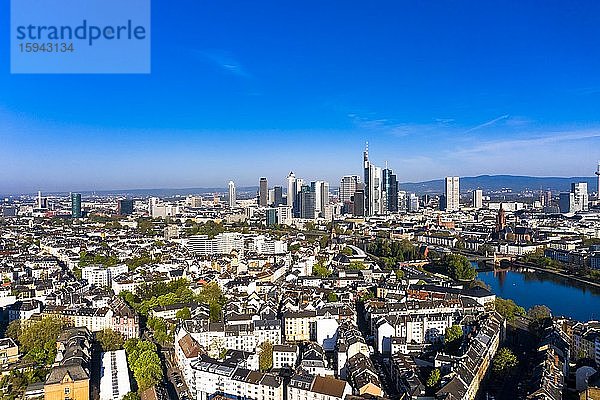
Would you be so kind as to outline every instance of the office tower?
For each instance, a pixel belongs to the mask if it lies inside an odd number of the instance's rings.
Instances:
[[[117,211],[118,215],[129,215],[133,214],[134,208],[134,203],[132,199],[119,199],[117,203]]]
[[[581,211],[589,211],[588,203],[589,199],[588,197],[587,182],[580,182],[578,183],[571,183],[571,192],[574,196],[574,212]]]
[[[418,212],[419,208],[419,198],[416,194],[412,193],[411,194],[407,196],[407,211],[410,212]]]
[[[311,190],[315,195],[315,210],[318,214],[324,210],[325,205],[329,204],[329,183],[322,181],[312,181],[311,184]]]
[[[290,173],[287,178],[287,206],[294,208],[293,207],[297,192],[296,184],[296,180],[295,176],[293,172],[290,172]]]
[[[353,204],[353,214],[356,216],[365,216],[365,206],[366,202],[365,197],[365,190],[361,188],[362,189],[357,189],[353,196],[352,200]]]
[[[444,195],[445,199],[445,202],[443,210],[449,212],[458,211],[460,208],[460,196],[459,181],[459,177],[445,177],[445,191]]]
[[[300,193],[302,188],[304,185],[304,179],[301,178],[297,178],[296,181],[296,193]]]
[[[276,224],[277,224],[277,209],[275,208],[269,208],[265,210],[265,218],[266,226],[272,226]]]
[[[275,186],[273,190],[274,192],[274,198],[273,205],[276,207],[280,205],[284,204],[283,199],[283,190],[282,186]]]
[[[275,195],[275,191],[274,188],[270,188],[272,189],[268,189],[267,203],[270,207],[271,206],[274,204]]]
[[[80,218],[82,217],[81,204],[81,194],[79,193],[71,193],[71,206],[72,218]]]
[[[236,189],[235,185],[233,181],[229,181],[228,186],[228,200],[229,208],[235,208],[237,199],[236,193]]]
[[[151,217],[153,217],[153,213],[154,207],[158,205],[160,201],[161,200],[157,197],[150,197],[148,203],[148,212]]]
[[[559,208],[561,213],[571,213],[576,211],[575,206],[575,196],[573,192],[563,192],[559,194]]]
[[[545,204],[546,206],[550,206],[552,203],[552,193],[549,189],[545,194]]]
[[[260,178],[259,187],[259,206],[264,207],[266,207],[268,203],[268,183],[267,178],[263,177]]]
[[[600,199],[600,162],[599,160],[597,170],[595,173],[597,176],[597,185],[596,198],[599,199]]]
[[[284,205],[280,205],[282,206],[277,207],[277,223],[283,225],[288,225],[288,226],[292,224],[292,207]]]
[[[364,191],[365,203],[365,215],[369,216],[382,214],[384,210],[383,206],[385,201],[382,197],[383,188],[382,169],[374,165],[369,161],[368,150],[368,143],[363,156],[364,166],[364,183],[365,187]]]
[[[387,162],[386,167],[383,171],[383,191],[385,194],[385,210],[389,212],[398,212],[398,182],[396,176],[391,169],[387,168]]]
[[[360,182],[360,177],[356,175],[343,176],[340,182],[339,193],[339,201],[344,204],[351,201],[352,197],[357,190],[357,186]]]
[[[41,191],[38,191],[37,202],[37,208],[40,209],[47,209],[48,207],[48,199],[44,197],[42,197],[42,195]]]
[[[477,189],[472,192],[473,197],[472,204],[473,202],[473,207],[478,209],[482,208],[483,204],[483,193],[481,189]]]
[[[298,195],[298,199],[299,217],[305,219],[314,219],[316,214],[315,205],[315,193],[311,189],[311,187],[304,185]]]

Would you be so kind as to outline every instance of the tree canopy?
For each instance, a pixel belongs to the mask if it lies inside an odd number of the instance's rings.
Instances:
[[[441,377],[440,370],[436,368],[432,370],[429,376],[426,381],[426,386],[429,388],[433,388],[437,385],[440,380]]]
[[[513,300],[496,297],[495,302],[495,310],[501,315],[506,318],[508,322],[513,322],[516,316],[520,316],[525,315],[525,309],[517,305]]]
[[[321,277],[327,277],[331,275],[332,271],[326,267],[323,263],[324,262],[318,261],[313,267],[313,275]]]
[[[270,370],[273,365],[273,344],[269,341],[264,341],[259,347],[259,365],[260,371],[264,372]]]
[[[476,279],[477,273],[475,269],[466,257],[458,254],[447,254],[442,260],[442,262],[446,267],[447,272],[449,276],[456,280],[464,281]]]
[[[126,351],[128,364],[133,373],[135,379],[137,383],[139,390],[142,391],[157,384],[162,380],[163,374],[162,365],[157,353],[157,347],[151,342],[134,338],[126,341],[124,346]]]
[[[111,329],[104,329],[96,334],[96,339],[99,343],[101,347],[103,352],[119,350],[123,348],[124,343],[124,339],[121,333],[115,331]]]
[[[15,334],[17,342],[21,347],[21,351],[25,354],[25,358],[40,364],[47,365],[52,364],[56,355],[56,341],[66,325],[63,319],[54,316],[50,316],[37,321],[29,323],[24,329],[20,324],[12,324],[8,329],[7,335],[14,338]]]
[[[508,374],[513,371],[518,364],[518,360],[516,355],[509,349],[503,346],[496,354],[493,360],[493,371],[498,374]]]

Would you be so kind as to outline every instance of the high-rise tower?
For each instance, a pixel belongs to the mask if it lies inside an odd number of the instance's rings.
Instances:
[[[600,162],[599,160],[597,170],[595,173],[597,176],[597,187],[596,198],[599,199],[600,199]]]
[[[262,177],[260,178],[259,187],[259,206],[264,207],[266,207],[268,202],[268,182],[266,177]]]
[[[292,207],[293,207],[297,192],[296,184],[296,180],[295,176],[293,172],[290,172],[290,173],[287,178],[287,206]]]
[[[236,189],[235,185],[233,181],[229,181],[228,186],[228,203],[230,208],[235,208],[236,206],[236,199],[237,201],[236,194]]]

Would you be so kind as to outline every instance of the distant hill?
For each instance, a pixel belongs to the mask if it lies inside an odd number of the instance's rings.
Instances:
[[[506,175],[483,175],[474,177],[460,177],[460,188],[461,192],[477,189],[482,189],[485,191],[496,191],[509,188],[514,192],[519,192],[527,190],[551,190],[554,192],[569,191],[572,182],[587,182],[589,193],[597,191],[597,181],[595,177],[538,177]],[[444,180],[441,179],[422,182],[409,182],[400,184],[400,190],[421,194],[428,193],[442,193],[444,190]]]

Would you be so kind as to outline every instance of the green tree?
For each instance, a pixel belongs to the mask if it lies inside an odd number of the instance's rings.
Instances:
[[[17,319],[10,322],[7,328],[5,333],[6,337],[12,338],[14,340],[18,342],[19,340],[19,336],[21,332],[21,320]]]
[[[429,388],[433,388],[437,385],[440,380],[441,376],[440,374],[440,370],[436,368],[432,370],[429,376],[426,381],[426,386]]]
[[[339,252],[342,254],[348,256],[352,256],[353,254],[353,252],[351,248],[349,247],[345,247]]]
[[[226,299],[223,294],[221,289],[217,283],[213,281],[208,283],[204,285],[198,296],[198,300],[203,303],[208,304],[210,309],[210,319],[213,323],[221,320],[221,314],[222,308],[226,303]]]
[[[542,337],[546,328],[552,325],[551,313],[550,309],[546,306],[542,305],[535,305],[527,311],[527,317],[530,317],[529,330],[538,337]]]
[[[313,275],[324,278],[322,277],[327,277],[331,275],[332,271],[328,269],[328,268],[324,266],[323,262],[319,261],[313,267]]]
[[[149,341],[138,339],[128,339],[124,346],[126,351],[128,364],[138,385],[139,390],[142,391],[155,385],[162,380],[163,374],[162,365],[157,353],[156,345]]]
[[[347,268],[349,270],[361,270],[366,269],[366,267],[364,263],[359,261],[352,261]]]
[[[327,301],[330,302],[337,302],[339,300],[337,295],[336,293],[332,291],[327,296]]]
[[[447,272],[449,276],[456,280],[464,281],[476,279],[477,273],[475,269],[471,264],[468,259],[464,256],[456,254],[448,254],[443,258],[443,262],[446,266]]]
[[[119,350],[123,348],[124,343],[124,339],[122,334],[111,329],[104,329],[96,334],[96,339],[99,343],[101,347],[103,352]]]
[[[177,319],[186,320],[191,318],[191,313],[189,308],[187,307],[185,307],[177,311],[176,316]]]
[[[458,325],[453,325],[447,328],[445,333],[444,338],[445,343],[449,344],[451,343],[460,342],[463,336],[463,332],[462,328]]]
[[[140,397],[138,393],[136,392],[129,392],[121,399],[124,400],[140,400]]]
[[[56,341],[63,330],[65,326],[64,321],[57,317],[44,317],[39,321],[33,322],[25,328],[21,329],[18,338],[21,349],[25,354],[25,358],[41,364],[50,365],[54,360],[56,353]]]
[[[513,322],[516,316],[520,316],[525,315],[525,309],[517,305],[513,300],[496,297],[495,302],[495,310],[501,315],[506,318],[508,322]]]
[[[264,342],[259,346],[259,365],[260,371],[264,372],[270,370],[273,365],[273,344],[268,340]]]
[[[503,347],[496,354],[493,360],[493,371],[497,374],[506,375],[511,373],[518,364],[518,360],[516,356],[509,348]]]
[[[161,363],[157,353],[148,351],[144,351],[139,355],[134,368],[134,376],[138,384],[139,390],[144,390],[155,385],[162,380],[163,372]]]

